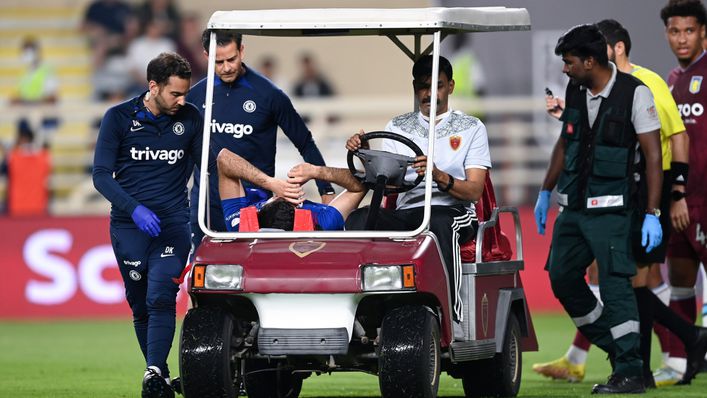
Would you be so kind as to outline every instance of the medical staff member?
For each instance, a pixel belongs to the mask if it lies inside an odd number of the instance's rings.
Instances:
[[[293,107],[288,97],[270,81],[244,63],[245,47],[242,43],[242,35],[232,30],[216,30],[215,76],[211,127],[211,143],[212,153],[219,153],[223,147],[242,157],[269,176],[274,176],[277,135],[277,130],[279,126],[296,147],[306,162],[316,165],[326,165],[307,127]],[[217,172],[211,172],[209,182],[210,224],[211,230],[226,231],[219,197]],[[191,223],[194,248],[198,246],[203,236],[198,224],[199,169],[197,164],[191,198]],[[194,86],[187,97],[187,101],[196,105],[200,111],[204,113],[207,80],[203,79]],[[335,193],[330,183],[318,181],[317,185],[324,204],[332,200]],[[202,35],[204,53],[208,58],[211,30],[206,29]]]
[[[174,53],[162,53],[148,63],[147,70],[148,90],[139,96],[109,109],[102,120],[94,157],[93,181],[97,190],[112,203],[110,233],[113,248],[125,286],[127,300],[132,310],[134,326],[140,348],[146,360],[147,368],[143,377],[142,398],[173,397],[174,393],[170,385],[167,361],[175,331],[176,298],[179,286],[174,280],[179,277],[186,263],[190,248],[189,214],[187,184],[194,163],[200,160],[203,118],[193,105],[185,103],[190,84],[191,70],[187,60]]]
[[[685,202],[671,200],[671,191],[684,190],[684,186],[675,183],[672,177],[671,165],[685,164],[688,159],[689,141],[676,104],[666,83],[655,73],[644,67],[631,63],[629,56],[632,45],[630,34],[617,20],[605,19],[596,24],[607,41],[607,54],[610,61],[616,64],[618,70],[636,77],[649,88],[653,96],[661,126],[660,132],[662,156],[663,178],[660,207],[661,212],[660,221],[664,237],[660,245],[648,253],[640,245],[641,235],[636,233],[633,238],[633,252],[637,265],[637,274],[632,280],[640,318],[641,342],[640,346],[644,369],[644,381],[646,388],[664,385],[666,372],[659,370],[655,382],[650,370],[651,342],[654,319],[671,330],[678,330],[685,341],[694,340],[695,327],[676,316],[666,305],[670,295],[669,288],[661,280],[659,265],[665,261],[668,239],[671,229],[671,219],[674,228],[679,231],[688,218]],[[548,377],[579,381],[584,378],[586,358],[591,343],[577,330],[574,341],[566,355],[555,361],[533,365],[533,370]],[[559,119],[564,108],[564,99],[548,96],[546,100],[546,109],[550,116]],[[550,201],[540,199],[536,208],[536,220],[541,234],[546,221]],[[598,297],[599,291],[597,269],[594,262],[587,270],[591,291]],[[657,295],[666,290],[668,297],[663,301]],[[645,184],[639,184],[639,192],[645,191]],[[657,287],[651,291],[647,287],[651,282]],[[549,197],[550,191],[544,191],[539,195]],[[645,195],[639,195],[639,204],[645,199]],[[649,272],[657,276],[649,278]]]
[[[662,181],[661,152],[659,131],[660,125],[651,91],[637,79],[617,70],[617,66],[608,61],[606,40],[596,25],[581,25],[573,28],[560,37],[554,51],[564,62],[563,72],[571,78],[565,94],[566,102],[561,118],[563,122],[562,132],[555,146],[542,189],[549,192],[557,185],[560,205],[564,207],[555,224],[548,267],[553,291],[582,333],[613,358],[613,371],[607,383],[594,385],[592,392],[603,394],[645,392],[640,352],[639,318],[630,278],[637,272],[631,250],[631,234],[633,225],[644,215],[642,226],[642,244],[648,253],[660,243],[662,236],[659,205]],[[585,270],[595,258],[598,264],[600,292],[604,305],[592,294],[584,279]],[[637,165],[644,162],[647,191],[646,208],[637,209],[636,194]],[[636,151],[636,143],[640,143],[641,153]]]

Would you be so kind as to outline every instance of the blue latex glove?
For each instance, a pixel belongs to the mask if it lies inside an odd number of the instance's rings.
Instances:
[[[142,231],[148,234],[149,236],[154,237],[158,236],[161,231],[159,218],[150,210],[146,207],[142,205],[138,205],[133,212],[131,216],[134,222],[138,227]]]
[[[652,214],[646,214],[643,223],[641,230],[642,236],[642,246],[646,248],[647,253],[651,251],[661,243],[662,239],[662,229],[659,220],[659,218]]]
[[[545,190],[541,190],[539,193],[534,210],[535,219],[539,234],[544,235],[546,226],[547,216],[549,208],[550,203],[551,191]]]

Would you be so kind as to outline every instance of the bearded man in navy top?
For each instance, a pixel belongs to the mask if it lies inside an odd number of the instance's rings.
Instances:
[[[242,157],[269,176],[274,177],[277,131],[278,125],[296,147],[306,162],[321,166],[326,165],[307,127],[294,108],[289,98],[270,81],[243,63],[244,49],[241,35],[233,31],[216,30],[215,76],[211,126],[211,153],[219,153],[223,147]],[[218,173],[212,172],[209,179],[210,225],[211,230],[226,231],[218,188]],[[192,242],[196,248],[204,235],[198,225],[199,163],[194,172],[194,187],[191,193],[191,210]],[[203,113],[205,108],[206,78],[192,87],[186,100],[193,104]],[[324,204],[332,200],[335,192],[329,182],[317,181],[318,189]],[[202,41],[206,57],[209,49],[211,29],[202,33]]]
[[[136,335],[147,366],[143,379],[142,397],[174,397],[174,392],[170,385],[167,361],[175,331],[176,298],[179,287],[178,280],[187,260],[190,249],[189,213],[187,185],[194,163],[200,160],[203,128],[203,119],[197,108],[185,101],[190,84],[191,70],[187,61],[175,53],[163,53],[149,62],[147,69],[148,91],[137,97],[109,109],[105,114],[101,124],[94,157],[93,181],[97,190],[111,202],[110,234],[113,248],[126,289],[126,297],[132,311]]]

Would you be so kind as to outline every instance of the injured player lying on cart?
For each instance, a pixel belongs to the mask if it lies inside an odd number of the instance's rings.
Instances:
[[[226,149],[222,149],[217,158],[219,178],[219,190],[226,225],[229,231],[251,232],[265,229],[294,230],[344,230],[344,221],[353,210],[357,209],[367,190],[351,173],[348,169],[320,166],[304,163],[295,166],[289,171],[287,180],[270,177],[240,156]],[[346,189],[338,195],[328,204],[315,203],[304,199],[303,185],[311,179],[329,181]],[[241,180],[251,183],[259,188],[245,187]],[[267,191],[274,193],[271,198]]]

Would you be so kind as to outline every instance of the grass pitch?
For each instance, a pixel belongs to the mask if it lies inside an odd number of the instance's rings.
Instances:
[[[0,322],[0,397],[57,397],[85,398],[102,397],[135,397],[140,395],[140,386],[144,365],[133,333],[131,321],[126,320],[85,320],[54,322]],[[564,354],[573,337],[574,327],[565,315],[537,315],[533,318],[540,345],[540,352],[524,353],[521,397],[576,397],[589,396],[592,384],[605,381],[610,369],[604,353],[595,348],[590,352],[585,381],[577,384],[548,380],[531,371],[532,363],[555,359]],[[305,380],[301,397],[379,397],[377,377],[355,373],[339,373],[332,375],[313,376]],[[699,374],[692,386],[672,387],[649,391],[645,396],[687,398],[707,397],[707,374]],[[440,397],[463,397],[462,383],[443,374],[440,385]],[[169,363],[173,373],[178,373],[178,344],[175,340]],[[654,368],[660,365],[657,345],[654,345]]]

